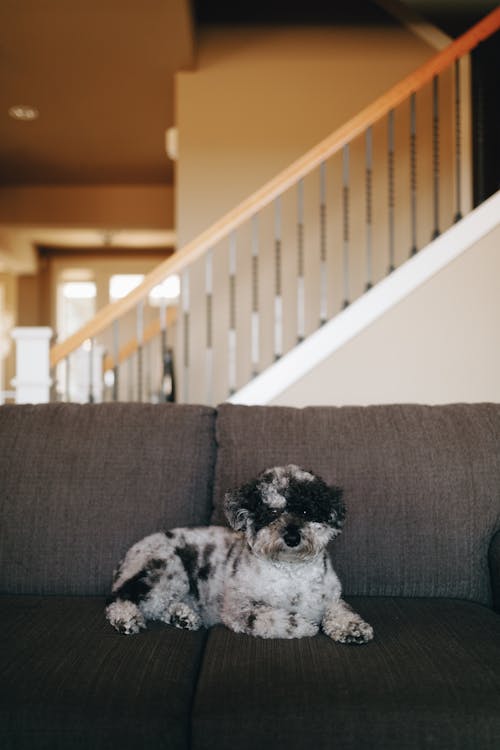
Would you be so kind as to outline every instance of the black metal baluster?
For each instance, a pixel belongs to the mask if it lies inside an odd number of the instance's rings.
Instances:
[[[237,350],[236,313],[236,273],[237,255],[236,236],[233,231],[229,239],[229,320],[228,343],[228,385],[229,395],[233,395],[236,390]]]
[[[89,345],[88,349],[89,355],[89,369],[88,373],[89,377],[89,382],[88,403],[95,403],[94,371],[94,348],[95,342],[93,337],[89,341]]]
[[[410,202],[411,224],[411,245],[410,256],[417,254],[417,176],[416,153],[417,144],[416,139],[417,132],[416,127],[416,94],[412,93],[410,97]]]
[[[432,240],[436,238],[440,235],[439,224],[439,175],[440,165],[439,142],[439,80],[436,75],[433,79],[433,116],[432,139],[433,186],[434,225],[432,236]]]
[[[115,320],[113,323],[113,373],[112,399],[114,402],[118,401],[119,387],[119,321]]]
[[[324,325],[327,320],[327,263],[326,265],[327,253],[326,220],[326,162],[320,163],[320,326]]]
[[[136,310],[137,345],[137,400],[142,403],[143,395],[143,361],[144,327],[144,302],[142,301],[138,303]]]
[[[343,216],[343,269],[344,295],[343,308],[346,308],[350,303],[349,255],[349,243],[350,239],[349,230],[349,150],[349,144],[346,144],[343,149],[343,189],[342,194],[343,198],[342,202]]]
[[[366,224],[366,281],[365,290],[367,291],[372,288],[373,283],[372,268],[372,222],[373,218],[372,203],[372,187],[373,153],[373,141],[372,128],[371,126],[366,129],[365,140],[366,174],[365,183]]]
[[[185,270],[183,274],[182,285],[182,300],[183,322],[183,399],[187,404],[189,397],[189,369],[190,365],[189,348],[190,341],[189,340],[190,309],[189,298],[189,270]]]
[[[461,205],[462,201],[461,196],[461,115],[460,66],[461,62],[458,58],[455,62],[454,72],[455,98],[455,163],[456,185],[456,212],[454,218],[455,223],[462,219],[462,214]]]
[[[258,216],[252,218],[252,294],[251,307],[252,311],[251,316],[251,346],[252,376],[255,377],[258,373],[259,369],[260,341],[259,294],[259,282],[258,278],[259,272],[259,233]]]
[[[395,244],[394,235],[395,227],[394,223],[395,213],[394,169],[394,110],[391,110],[388,115],[388,209],[389,231],[389,264],[388,273],[394,272],[395,267]]]
[[[281,226],[281,196],[278,196],[275,201],[275,289],[274,312],[274,354],[275,360],[279,360],[283,353],[282,334],[282,328],[283,324],[282,317],[282,287]]]
[[[68,355],[65,359],[65,401],[69,403],[71,399],[70,378],[70,356]]]
[[[304,267],[304,181],[302,177],[298,182],[297,187],[297,340],[299,344],[305,338],[305,290]]]
[[[205,265],[205,282],[206,314],[206,394],[207,404],[213,404],[213,251],[210,247],[206,254]]]

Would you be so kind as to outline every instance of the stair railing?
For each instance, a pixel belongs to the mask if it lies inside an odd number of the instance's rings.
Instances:
[[[365,291],[470,210],[470,165],[466,164],[466,137],[469,123],[465,121],[463,103],[467,93],[468,53],[500,28],[499,7],[454,42],[410,74],[148,274],[142,283],[124,298],[106,306],[82,329],[50,349],[51,368],[65,362],[68,398],[72,358],[79,349],[87,347],[89,360],[89,400],[94,400],[94,381],[101,372],[114,372],[108,391],[111,398],[120,399],[121,368],[131,366],[129,355],[133,350],[135,377],[130,369],[125,398],[144,399],[144,347],[146,340],[160,333],[162,358],[167,350],[167,332],[176,327],[177,374],[183,401],[217,403],[227,397]],[[145,330],[144,305],[152,289],[173,273],[181,275],[182,289],[176,322],[167,323],[166,309],[161,307],[158,321]],[[130,311],[135,312],[137,333],[133,344],[120,345],[120,328]],[[107,354],[102,367],[102,354],[95,355],[104,348]]]

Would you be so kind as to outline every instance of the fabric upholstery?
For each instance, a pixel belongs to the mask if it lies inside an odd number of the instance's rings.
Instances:
[[[172,526],[206,524],[210,516],[213,468],[215,460],[214,411],[206,407],[138,404],[109,404],[95,405],[50,404],[33,406],[0,406],[0,593],[101,594],[109,591],[113,569],[131,544],[148,533]]]
[[[461,601],[432,599],[361,598],[349,601],[375,628],[375,640],[364,646],[347,646],[334,643],[324,635],[296,640],[265,640],[235,634],[220,626],[211,631],[207,642],[193,710],[193,750],[253,750],[266,747],[275,750],[334,750],[497,750],[500,746],[500,616],[480,605]]]
[[[249,480],[265,468],[278,464],[295,463],[344,488],[347,517],[343,534],[331,545],[334,564],[348,595],[417,596],[441,596],[462,598],[490,604],[492,596],[488,565],[488,549],[491,538],[500,527],[500,404],[432,406],[406,405],[359,407],[311,407],[303,409],[284,407],[249,407],[226,404],[219,406],[216,433],[218,446],[215,482],[215,522],[225,522],[221,508],[224,492]]]
[[[129,750],[186,750],[189,746],[189,712],[206,632],[187,632],[164,626],[153,628],[135,637],[119,635],[104,618],[105,599],[92,597],[60,597],[0,596],[2,635],[0,642],[0,746],[3,750]]]

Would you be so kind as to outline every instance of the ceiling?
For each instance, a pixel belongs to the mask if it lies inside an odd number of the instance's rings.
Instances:
[[[34,184],[163,183],[172,181],[172,167],[165,153],[165,129],[173,123],[173,76],[176,71],[192,65],[194,46],[191,13],[187,0],[9,0],[0,1],[0,184]],[[35,121],[16,121],[7,114],[12,105],[33,105],[40,113]]]
[[[165,152],[165,130],[174,124],[174,73],[192,67],[195,61],[195,31],[200,25],[215,23],[287,23],[324,22],[389,23],[391,18],[372,0],[309,0],[299,6],[286,0],[192,0],[99,0],[0,0],[0,185],[173,184],[173,167]],[[484,0],[406,0],[407,4],[444,15],[492,5]],[[38,120],[17,122],[7,114],[12,105],[33,105],[39,112]]]

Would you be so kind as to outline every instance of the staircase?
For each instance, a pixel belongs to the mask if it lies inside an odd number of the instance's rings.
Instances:
[[[216,404],[227,399],[237,403],[267,403],[283,389],[339,347],[466,247],[463,240],[474,241],[498,223],[498,195],[472,212],[469,131],[469,52],[500,28],[500,7],[383,95],[147,275],[142,284],[124,298],[102,309],[92,321],[66,340],[51,346],[50,355],[54,399],[100,401],[111,400],[172,401],[174,379],[178,401]],[[175,309],[150,304],[152,289],[173,274],[181,275],[181,299]]]

